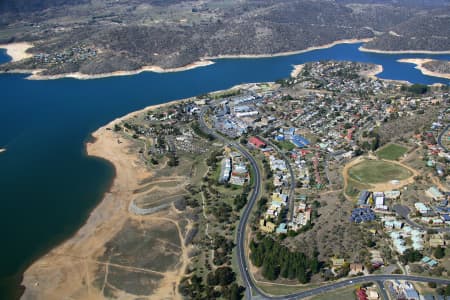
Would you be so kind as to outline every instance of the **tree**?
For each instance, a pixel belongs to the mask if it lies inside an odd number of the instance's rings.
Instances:
[[[250,257],[254,265],[258,267],[262,267],[262,275],[269,280],[275,280],[280,276],[284,278],[295,279],[303,283],[309,282],[311,275],[320,272],[320,263],[318,260],[318,253],[314,253],[314,257],[310,258],[303,253],[298,251],[292,251],[284,245],[268,236],[264,236],[259,242],[252,241],[250,245],[251,252]]]
[[[440,259],[444,257],[445,255],[445,249],[440,247],[438,247],[434,250],[434,253],[433,254],[435,258]]]
[[[369,150],[371,146],[370,145],[368,141],[364,141],[362,145],[362,148],[365,150]]]
[[[223,292],[224,298],[230,300],[239,300],[243,298],[243,293],[245,290],[245,288],[241,286],[234,282],[228,287],[230,288],[225,288]]]
[[[428,86],[423,84],[414,84],[408,87],[408,91],[414,94],[425,94],[428,90]]]
[[[423,256],[419,251],[410,249],[407,249],[401,257],[400,255],[400,260],[404,265],[408,264],[408,262],[415,262],[420,260]]]
[[[380,141],[379,138],[378,134],[377,134],[372,141],[371,146],[371,150],[374,151],[378,149]]]
[[[248,194],[247,193],[243,193],[239,195],[234,199],[235,210],[238,211],[243,208],[246,204],[247,202]]]
[[[441,295],[446,296],[450,296],[450,285],[445,286],[447,287],[443,287],[438,290],[438,293]]]
[[[215,273],[215,277],[216,277],[219,284],[223,286],[231,284],[235,279],[235,274],[230,267],[220,267],[216,269]]]
[[[208,272],[207,279],[207,284],[211,286],[215,286],[219,284],[218,278],[216,276],[214,272],[210,272],[209,274]]]
[[[179,163],[178,158],[174,153],[168,153],[167,155],[169,159],[167,164],[171,167],[178,166]]]

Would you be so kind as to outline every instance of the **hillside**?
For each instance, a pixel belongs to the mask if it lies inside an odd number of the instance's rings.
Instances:
[[[450,50],[450,13],[449,9],[444,11],[434,11],[424,15],[410,19],[391,28],[389,32],[383,34],[365,45],[366,48],[393,51],[417,50],[438,51],[446,51]]]
[[[423,65],[428,70],[440,73],[450,73],[450,61],[437,60],[433,60]]]
[[[105,73],[120,70],[135,70],[144,66],[153,65],[169,68],[184,66],[207,56],[251,54],[272,54],[289,51],[302,50],[312,46],[318,46],[343,39],[376,38],[366,47],[383,50],[408,49],[439,50],[450,49],[448,37],[450,28],[448,2],[437,1],[432,5],[416,1],[361,0],[357,1],[339,0],[297,0],[293,1],[257,0],[209,0],[201,2],[177,0],[164,1],[160,0],[91,0],[68,0],[22,1],[5,0],[0,3],[0,44],[18,41],[30,41],[36,46],[29,51],[40,56],[16,63],[3,65],[0,69],[45,69],[44,74],[58,74],[70,72],[81,72],[87,74]]]

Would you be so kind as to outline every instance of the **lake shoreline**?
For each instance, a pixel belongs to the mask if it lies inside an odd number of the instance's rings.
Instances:
[[[381,79],[376,76],[384,71],[383,66],[378,64],[375,64],[373,68],[369,70],[360,72],[360,75],[368,78],[375,79]],[[382,79],[385,80],[387,79]]]
[[[90,139],[85,144],[86,155],[104,160],[111,164],[114,168],[114,174],[108,189],[96,206],[92,209],[83,225],[73,234],[59,243],[33,262],[24,270],[21,285],[25,288],[22,298],[30,298],[42,296],[43,286],[48,294],[54,298],[60,296],[62,297],[84,288],[77,285],[72,273],[72,269],[77,267],[81,262],[90,260],[101,255],[104,250],[103,245],[115,235],[123,226],[128,217],[128,207],[133,195],[133,191],[137,188],[139,180],[151,176],[151,172],[135,163],[136,157],[128,151],[129,142],[119,138],[113,129],[115,125],[138,114],[183,102],[189,98],[149,106],[117,118],[93,132]],[[92,271],[85,272],[90,275]]]
[[[362,39],[343,39],[319,46],[313,46],[302,50],[281,52],[272,54],[252,54],[230,55],[222,55],[206,57],[202,57],[197,61],[181,67],[169,68],[165,69],[155,65],[142,67],[136,70],[124,71],[120,70],[111,72],[95,74],[86,74],[78,72],[57,74],[53,75],[42,75],[43,69],[28,70],[26,69],[13,69],[6,71],[0,72],[4,74],[31,74],[25,78],[31,80],[54,80],[66,78],[81,80],[99,79],[120,76],[127,76],[136,75],[145,72],[164,73],[181,72],[208,66],[215,64],[213,60],[228,59],[244,59],[267,58],[296,55],[317,50],[326,49],[342,44],[348,44],[365,43],[374,39],[372,38],[366,38]],[[31,43],[23,42],[18,43],[6,44],[0,45],[0,48],[4,48],[8,56],[12,57],[12,62],[14,62],[34,56],[26,51],[34,46]],[[410,50],[390,51],[366,48],[361,46],[357,49],[362,52],[385,54],[429,54],[431,55],[450,54],[450,50],[446,51]],[[427,71],[422,73],[429,76],[438,77],[449,79],[447,75],[443,76],[439,73],[429,71],[420,66],[416,69]],[[290,76],[295,77],[300,71],[296,70],[295,67]]]
[[[372,53],[385,54],[424,54],[437,55],[444,54],[442,55],[450,54],[450,50],[444,51],[437,51],[417,50],[402,50],[394,51],[382,50],[366,48],[362,46],[358,48],[359,51],[364,52]]]
[[[136,70],[126,71],[117,71],[95,74],[86,74],[78,72],[70,73],[65,73],[53,75],[41,75],[42,69],[31,70],[21,69],[13,69],[0,73],[11,74],[32,74],[25,79],[34,80],[53,80],[67,78],[71,78],[81,80],[98,79],[119,76],[125,76],[136,75],[145,72],[166,73],[186,71],[201,67],[209,66],[215,63],[213,60],[222,59],[240,59],[267,58],[289,56],[333,47],[340,44],[352,44],[370,42],[374,38],[365,38],[363,39],[343,39],[319,46],[313,46],[305,49],[294,51],[289,51],[272,54],[252,54],[248,55],[244,54],[240,55],[223,55],[199,58],[199,60],[182,67],[170,68],[165,69],[159,66],[145,66]],[[13,62],[17,61],[21,59],[31,57],[31,54],[25,53],[29,56],[24,56],[25,51],[33,47],[33,45],[29,43],[12,43],[14,44],[0,45],[0,48],[6,49],[8,55],[13,57]],[[15,54],[14,49],[19,49],[18,54]],[[16,56],[14,58],[11,54]]]
[[[424,75],[441,78],[450,79],[450,73],[442,73],[431,71],[424,67],[424,63],[425,64],[434,60],[432,59],[399,59],[398,62],[405,63],[415,64],[415,69],[417,69]]]
[[[101,198],[100,202],[96,201],[97,202],[93,204],[94,209],[89,209],[87,212],[82,214],[82,220],[79,224],[86,224],[87,221],[93,213],[100,206],[102,202],[106,201],[106,195],[110,192],[105,192],[104,196],[98,197],[96,197],[96,199],[100,199]],[[60,241],[56,241],[56,243],[50,244],[53,246],[48,249],[54,249],[65,243],[66,241],[75,237],[82,228],[82,226],[77,226],[74,230],[75,234],[69,234],[69,237],[63,237]],[[125,99],[132,98],[130,99],[146,97],[144,98],[148,100],[148,94],[143,95],[138,95],[138,97],[134,96],[133,97],[129,97],[129,95],[119,93],[115,90],[116,93],[121,95],[122,100]],[[95,141],[95,137],[94,136],[91,140],[90,138],[88,142],[79,142],[78,147],[85,145],[86,148],[89,143],[95,144],[98,141]],[[40,259],[47,253],[49,253],[49,251],[47,251],[43,253],[38,253],[37,257],[39,258],[30,260],[32,263],[26,265],[30,266]],[[249,82],[247,78],[249,78],[244,76],[242,80],[240,77],[238,79],[231,81],[236,83],[243,82]],[[115,180],[114,177],[112,180],[108,180],[110,185],[110,186],[106,185],[106,189],[103,189],[109,191],[111,190]],[[80,83],[73,81],[69,81],[61,83],[64,84],[75,84],[78,88]],[[107,121],[113,119],[114,118],[112,117],[107,119],[103,122],[100,124],[107,124],[105,123],[111,124],[111,122]],[[16,76],[18,77],[20,82],[26,83],[26,81],[21,79],[26,76]],[[83,137],[84,139],[92,133],[90,132],[84,132]],[[270,77],[270,79],[266,81],[268,81],[272,80],[272,81],[277,79],[278,78],[283,78],[280,76],[278,77]],[[291,70],[287,70],[286,72],[282,74],[282,76],[287,77],[290,71]],[[199,82],[199,84],[205,85],[207,85],[209,90],[208,82],[206,81],[204,82]],[[173,99],[181,98],[183,97],[175,96],[169,96]],[[12,150],[11,155],[16,155],[17,151],[13,151]],[[408,70],[410,71],[412,70],[412,66],[407,66]],[[356,46],[351,46],[352,49],[356,49],[358,48],[357,44]],[[258,72],[258,69],[252,69],[254,68],[250,69],[254,72]],[[292,61],[291,63],[287,63],[287,66],[293,66]],[[34,83],[27,83],[30,84],[35,85],[39,84],[36,82],[32,82]],[[127,116],[114,120],[116,121],[130,115],[130,114],[125,115]],[[223,88],[223,92],[225,90],[231,89],[233,88]],[[182,95],[186,94],[187,95],[194,95],[192,94],[187,93],[182,93]],[[344,51],[345,52],[347,48],[344,48],[344,50],[341,50],[339,47],[339,51]],[[267,80],[254,80],[259,82],[260,81],[264,82]],[[12,76],[5,76],[5,78],[8,77],[8,81]],[[97,126],[91,127],[94,128],[98,128],[99,124],[95,125]],[[220,89],[218,87],[219,91],[222,87],[226,87],[227,85],[223,86],[222,84]],[[346,59],[347,60],[351,60],[352,58],[351,57]],[[389,79],[383,79],[381,80],[389,81]],[[191,76],[191,75],[187,73],[186,76]],[[144,108],[145,104],[140,106]],[[150,105],[147,109],[151,107],[155,107]],[[253,77],[249,77],[251,78],[250,80],[253,80]],[[10,87],[6,84],[6,88]],[[389,59],[393,61],[396,59]],[[203,71],[198,72],[202,74]],[[224,76],[221,74],[219,74],[219,76]],[[124,112],[132,110],[131,108],[130,110],[127,110]],[[357,53],[357,50],[353,51]],[[321,58],[317,58],[318,61]],[[236,63],[240,63],[237,60]],[[211,70],[213,69],[215,70],[214,66]],[[265,69],[271,71],[271,69]],[[389,68],[387,68],[387,69],[389,73]],[[419,73],[417,72],[412,72],[415,73]],[[172,102],[167,102],[167,103],[171,103]],[[162,105],[167,104],[163,103]],[[20,272],[22,274],[23,272],[24,271]],[[91,99],[89,100],[93,100],[95,99]],[[384,65],[383,61],[382,64]],[[138,111],[142,111],[142,108],[141,110]],[[285,61],[282,62],[285,63]],[[213,89],[216,90],[216,88]],[[9,148],[8,151],[10,151]],[[296,61],[298,60],[293,60]],[[284,69],[283,72],[285,71]],[[206,78],[208,77],[207,75]],[[395,80],[398,81],[400,80]],[[182,87],[185,88],[187,87]],[[195,93],[198,94],[200,93]],[[160,97],[162,96],[157,96]],[[145,107],[144,110],[146,109]],[[49,250],[52,251],[54,250]]]

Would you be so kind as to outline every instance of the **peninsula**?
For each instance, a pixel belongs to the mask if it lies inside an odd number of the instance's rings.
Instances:
[[[389,285],[399,298],[406,288],[419,294],[428,289],[423,283],[431,282],[433,293],[443,295],[449,291],[448,266],[450,258],[445,248],[450,230],[446,221],[449,207],[444,195],[449,191],[448,160],[438,159],[448,156],[442,145],[449,128],[439,120],[449,120],[449,86],[423,86],[376,79],[380,66],[351,62],[324,61],[304,64],[296,69],[294,76],[274,82],[239,85],[229,89],[146,108],[110,122],[93,133],[94,141],[86,145],[88,154],[106,159],[115,165],[116,175],[112,187],[81,229],[72,237],[32,264],[24,274],[25,299],[46,298],[100,299],[109,298],[132,299],[191,299],[198,297],[234,299],[249,298],[251,293],[268,298],[283,295],[288,299],[299,299],[333,290],[341,296],[362,293],[383,294]],[[354,283],[366,283],[357,288]]]
[[[430,59],[400,59],[399,62],[416,64],[415,68],[421,71],[425,75],[450,79],[450,61],[442,61]]]

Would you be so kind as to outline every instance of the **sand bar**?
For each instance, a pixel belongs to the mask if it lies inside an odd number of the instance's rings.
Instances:
[[[415,68],[421,71],[422,74],[430,76],[443,78],[450,79],[450,74],[448,73],[442,73],[431,71],[425,68],[423,65],[429,62],[433,61],[433,59],[399,59],[398,62],[415,64],[416,66]]]
[[[20,43],[16,43],[6,44],[0,45],[0,48],[6,49],[6,51],[7,55],[11,57],[13,62],[19,61],[34,56],[31,54],[26,52],[26,51],[34,46],[30,43],[24,42],[18,42]]]

